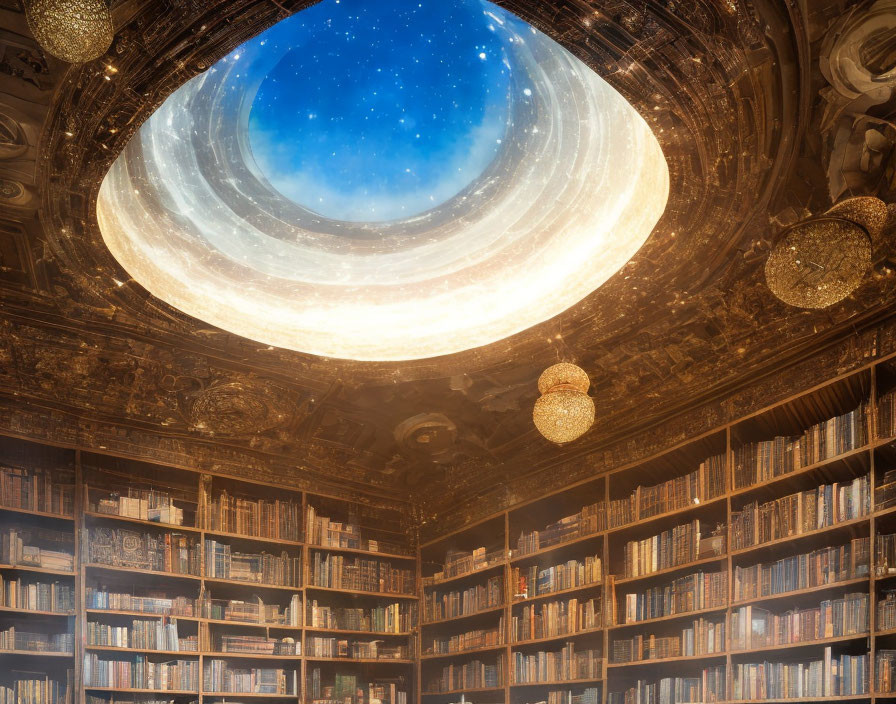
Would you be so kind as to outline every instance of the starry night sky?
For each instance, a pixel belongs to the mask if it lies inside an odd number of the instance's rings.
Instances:
[[[522,23],[496,6],[479,0],[415,1],[402,0],[324,0],[275,26],[240,49],[245,54],[268,51],[286,54],[263,76],[251,75],[255,64],[249,64],[245,81],[261,81],[249,116],[249,143],[260,170],[276,189],[296,202],[326,216],[339,220],[378,221],[406,218],[440,205],[475,180],[496,157],[508,126],[510,78],[505,49],[506,34],[496,31],[494,17]]]

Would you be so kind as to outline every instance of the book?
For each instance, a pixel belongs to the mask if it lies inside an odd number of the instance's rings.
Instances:
[[[379,633],[407,633],[417,626],[417,603],[395,602],[391,604],[383,604],[366,608],[336,607],[325,605],[316,599],[308,600],[307,611],[308,628],[365,631]]]
[[[199,648],[198,634],[179,636],[178,622],[176,618],[164,618],[146,620],[134,619],[127,625],[114,625],[93,620],[89,620],[86,625],[87,645],[164,651],[197,652]]]
[[[448,636],[432,637],[424,644],[423,651],[426,655],[458,653],[469,650],[499,646],[504,644],[504,619],[501,615],[495,628],[476,629]]]
[[[631,540],[624,545],[624,577],[629,578],[642,576],[698,560],[701,556],[701,523],[697,518],[689,522],[664,531],[657,535],[640,540]]]
[[[43,611],[69,614],[75,609],[74,587],[70,582],[60,581],[45,581],[39,578],[29,577],[20,577],[10,578],[0,572],[0,607],[9,608],[25,611]]]
[[[640,704],[664,704],[697,703],[706,704],[725,700],[726,679],[724,666],[702,668],[699,676],[687,677],[666,677],[654,682],[644,679],[638,679],[628,690],[608,692],[607,704],[629,704],[633,702]]]
[[[207,517],[206,528],[211,531],[282,540],[301,541],[301,503],[292,499],[287,500],[238,497],[224,490],[210,499],[205,511]]]
[[[412,556],[409,545],[393,540],[386,540],[368,535],[368,531],[362,529],[359,520],[335,521],[328,517],[318,515],[314,507],[309,505],[306,510],[306,520],[305,529],[307,540],[310,544],[324,547],[358,549],[400,555]]]
[[[59,571],[74,572],[74,538],[72,534],[41,527],[9,526],[0,533],[0,563],[15,566],[27,566]]]
[[[198,616],[198,599],[183,596],[171,597],[151,588],[147,595],[135,595],[130,593],[110,591],[104,587],[88,586],[86,590],[86,608],[97,610],[128,611],[170,616]]]
[[[833,655],[830,646],[824,648],[824,658],[805,662],[774,662],[740,663],[732,664],[732,698],[736,700],[747,699],[802,699],[818,697],[831,697],[867,694],[868,690],[869,658],[867,654],[852,655],[848,654]]]
[[[313,586],[338,589],[384,593],[414,594],[416,585],[414,571],[406,568],[396,568],[388,561],[360,558],[313,551],[311,575]]]
[[[0,674],[0,704],[72,704],[74,699],[74,673],[72,669],[67,669],[63,672],[54,672],[52,676],[46,673],[29,672],[6,667]]]
[[[446,579],[452,578],[477,571],[502,562],[505,556],[503,546],[489,549],[482,547],[469,551],[449,550],[446,554],[443,568],[434,574],[423,578],[422,582],[424,586],[430,586],[438,583]]]
[[[267,603],[262,597],[254,596],[251,600],[237,599],[214,599],[206,592],[200,600],[200,612],[203,617],[216,620],[271,625],[282,625],[300,627],[302,623],[302,617],[301,596],[297,594],[292,595],[288,605],[284,607],[278,603]]]
[[[488,579],[486,584],[478,584],[467,588],[447,591],[434,590],[424,593],[423,600],[423,623],[428,623],[454,617],[468,615],[485,610],[500,607],[504,602],[504,582],[502,576],[496,576]]]
[[[175,532],[144,532],[128,529],[100,527],[90,527],[86,532],[86,544],[84,550],[88,557],[89,562],[103,565],[198,576],[200,571],[202,547],[194,535]]]
[[[84,659],[83,679],[86,687],[94,687],[169,690],[181,690],[198,691],[199,679],[199,660],[172,660],[160,662],[154,661],[143,655],[132,656],[128,659],[108,659],[95,653],[86,653]]]
[[[603,578],[602,561],[598,555],[586,557],[582,560],[572,559],[563,563],[544,568],[534,565],[526,567],[512,567],[511,572],[512,586],[514,590],[514,600],[520,600],[582,586],[600,584]]]
[[[621,615],[615,607],[610,608],[609,613],[617,618],[618,623],[636,623],[642,621],[707,609],[722,608],[728,604],[728,572],[704,572],[700,571],[672,580],[669,584],[648,588],[641,592],[626,593],[623,598]],[[615,589],[607,588],[610,595],[615,594]]]
[[[543,682],[554,682],[568,680],[594,680],[602,678],[603,668],[603,661],[598,649],[577,650],[574,642],[566,642],[559,651],[540,651],[533,653],[513,652],[511,658],[511,679],[513,684],[525,684]]]
[[[494,661],[488,661],[476,659],[461,663],[449,663],[443,666],[438,674],[425,679],[423,690],[428,693],[449,692],[465,689],[497,688],[503,685],[504,660],[503,655],[497,655]]]
[[[563,518],[541,529],[528,532],[522,531],[518,539],[516,547],[512,552],[512,557],[517,557],[533,553],[539,550],[558,545],[605,530],[607,525],[606,515],[606,506],[603,500],[583,507],[579,512]]]
[[[223,659],[207,658],[204,665],[203,680],[203,692],[208,693],[244,693],[281,695],[298,693],[298,673],[296,669],[283,667],[240,666]]]
[[[74,653],[74,634],[69,632],[55,633],[24,631],[14,625],[0,631],[0,651],[7,651],[11,650],[41,653]]]
[[[69,472],[39,468],[28,468],[0,465],[0,506],[17,509],[54,514],[69,517],[73,516],[74,496],[73,475]]]
[[[511,638],[513,642],[573,634],[598,628],[602,625],[602,602],[598,596],[588,599],[571,598],[564,600],[548,601],[521,607],[515,611],[511,619]]]
[[[279,556],[265,552],[257,553],[244,553],[233,550],[230,544],[211,539],[205,539],[205,577],[269,585],[297,587],[301,586],[301,558],[282,550]]]
[[[624,663],[668,658],[711,655],[724,652],[726,647],[726,629],[724,616],[716,617],[699,618],[683,625],[679,633],[673,635],[637,634],[629,638],[614,638],[611,648],[611,663]]]

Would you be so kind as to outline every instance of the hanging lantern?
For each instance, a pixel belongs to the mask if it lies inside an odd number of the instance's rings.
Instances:
[[[552,442],[560,444],[570,442],[580,437],[592,426],[595,418],[595,408],[593,400],[586,394],[591,384],[586,372],[579,367],[569,363],[560,363],[550,367],[543,372],[538,381],[538,387],[542,396],[536,401],[533,411],[533,420],[536,427],[543,436]]]
[[[872,237],[879,235],[887,221],[887,207],[881,200],[871,197],[858,197],[845,200],[828,210],[823,216],[811,218],[792,225],[781,233],[766,262],[765,273],[768,288],[783,302],[796,307],[815,309],[828,307],[844,299],[859,287],[871,263]]]
[[[38,44],[48,53],[69,63],[82,63],[93,60],[105,54],[113,40],[113,29],[110,11],[103,0],[25,0],[25,14],[29,28]]]

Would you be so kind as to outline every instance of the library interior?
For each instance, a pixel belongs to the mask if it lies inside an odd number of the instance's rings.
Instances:
[[[0,704],[759,704],[825,702],[896,704],[896,0],[0,0]]]

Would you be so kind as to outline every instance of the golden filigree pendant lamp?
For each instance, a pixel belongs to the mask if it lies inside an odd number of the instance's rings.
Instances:
[[[91,61],[105,54],[112,42],[114,36],[111,15],[104,0],[24,0],[25,14],[29,28],[38,44],[48,53],[69,63],[82,63]]]
[[[802,308],[817,309],[828,307],[844,299],[859,287],[871,263],[872,239],[880,234],[887,221],[887,205],[879,199],[872,197],[856,197],[842,201],[827,211],[824,215],[807,219],[785,229],[780,235],[766,262],[765,271],[767,285],[774,295],[789,305]]]
[[[586,372],[579,367],[569,363],[560,363],[550,367],[543,372],[538,381],[538,387],[542,396],[536,401],[533,411],[533,420],[536,427],[543,436],[550,441],[559,444],[570,442],[580,437],[592,426],[595,418],[595,408],[593,400],[586,394],[591,384]]]

